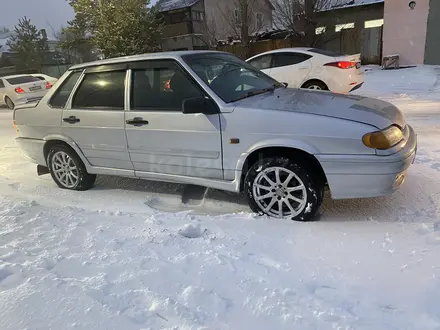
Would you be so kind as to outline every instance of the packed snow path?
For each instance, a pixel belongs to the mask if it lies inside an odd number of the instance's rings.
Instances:
[[[105,177],[99,178],[97,187],[87,192],[71,192],[58,189],[49,176],[37,177],[35,167],[22,158],[13,141],[15,134],[11,126],[11,112],[0,108],[0,330],[116,329],[121,330],[156,329],[378,329],[440,329],[440,95],[440,84],[435,66],[393,71],[374,70],[367,72],[365,85],[358,93],[382,98],[399,106],[418,133],[419,149],[417,158],[402,189],[390,197],[361,200],[336,201],[326,198],[319,223],[301,223],[253,217],[244,202],[235,195],[216,191],[209,192],[203,205],[196,213],[190,211],[170,213],[151,209],[147,205],[172,205],[186,188],[178,185]]]

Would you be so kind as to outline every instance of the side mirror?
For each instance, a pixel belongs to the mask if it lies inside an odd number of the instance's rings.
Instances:
[[[207,115],[216,114],[220,113],[218,107],[215,102],[210,99],[209,99],[202,96],[200,97],[191,98],[189,99],[185,99],[182,104],[182,112],[185,114],[205,114]]]
[[[281,83],[287,88],[288,87],[288,83],[284,82]]]

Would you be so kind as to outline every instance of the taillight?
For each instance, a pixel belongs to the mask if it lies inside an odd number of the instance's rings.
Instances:
[[[15,92],[19,94],[26,92],[23,90],[25,89],[20,88],[22,87],[17,87],[16,89],[15,87]]]
[[[337,62],[333,62],[325,64],[324,66],[330,66],[339,68],[344,69],[348,69],[357,67],[356,66],[356,62],[344,61],[341,61]]]
[[[53,85],[49,82],[46,82],[46,89],[50,89],[52,86]]]

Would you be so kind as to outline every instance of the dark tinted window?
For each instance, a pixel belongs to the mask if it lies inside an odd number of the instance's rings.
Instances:
[[[33,82],[37,81],[41,81],[37,78],[32,76],[19,76],[21,77],[10,78],[6,79],[8,83],[12,85],[16,85]]]
[[[86,108],[120,110],[124,110],[124,100],[125,82],[126,70],[122,71],[100,72],[86,74],[77,91],[73,98],[72,107],[77,109]]]
[[[267,69],[271,67],[271,63],[272,57],[271,55],[265,55],[254,59],[251,61],[249,61],[249,64],[260,70],[262,70]]]
[[[4,83],[2,79],[0,79],[0,88],[4,88],[5,87]]]
[[[202,93],[192,80],[181,70],[175,62],[171,61],[152,61],[143,63],[143,69],[133,69],[132,74],[131,109],[136,110],[153,110],[176,111],[181,111],[183,100],[196,97],[203,95]]]
[[[41,76],[33,76],[39,79],[40,80],[45,80],[45,78]]]
[[[298,53],[276,53],[278,54],[273,54],[273,67],[280,67],[298,64],[307,60],[312,57],[309,55]]]
[[[49,104],[53,107],[60,108],[64,108],[69,97],[77,81],[81,74],[81,72],[75,72],[70,74],[70,75],[55,92],[53,96],[51,98],[49,102]]]
[[[326,50],[320,49],[308,49],[309,52],[311,52],[327,56],[334,57],[339,57],[344,55],[338,53]]]

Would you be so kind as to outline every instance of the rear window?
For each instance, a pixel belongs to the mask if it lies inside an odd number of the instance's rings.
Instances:
[[[326,50],[313,48],[308,50],[310,52],[316,53],[322,55],[333,57],[339,57],[344,55],[342,54]]]
[[[10,78],[6,79],[8,83],[12,85],[16,85],[33,82],[39,81],[41,80],[37,78],[32,76],[22,76],[18,77]]]

